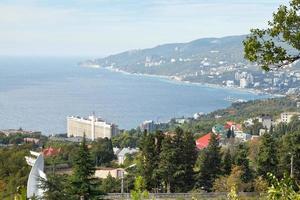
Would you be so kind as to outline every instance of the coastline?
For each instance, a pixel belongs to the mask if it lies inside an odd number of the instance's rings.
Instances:
[[[256,89],[250,88],[230,87],[224,86],[224,85],[208,83],[196,82],[194,82],[183,80],[179,77],[177,76],[157,75],[153,74],[135,73],[131,73],[117,68],[109,67],[102,67],[100,66],[96,68],[101,68],[114,72],[121,73],[127,75],[141,76],[148,77],[157,78],[175,82],[182,84],[195,85],[203,86],[211,88],[224,89],[232,89],[238,91],[244,92],[248,92],[257,95],[269,95],[273,98],[280,97],[284,97],[287,95],[281,94],[276,94],[270,93]]]

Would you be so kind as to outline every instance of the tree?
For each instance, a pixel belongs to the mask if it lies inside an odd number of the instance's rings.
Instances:
[[[166,189],[166,192],[169,193],[171,192],[171,188],[173,187],[173,183],[175,182],[175,178],[174,176],[177,170],[177,167],[174,162],[178,157],[176,151],[176,147],[173,141],[171,136],[167,136],[163,141],[160,155],[159,169],[159,173],[164,185]]]
[[[300,181],[300,131],[299,131],[292,133],[288,133],[281,138],[280,143],[281,145],[279,155],[280,153],[279,167],[280,175],[282,176],[285,174],[290,174],[291,170],[292,167],[293,169],[293,177],[298,181]],[[291,166],[292,157],[293,155],[293,166]]]
[[[205,149],[203,151],[200,155],[197,162],[198,162],[199,170],[197,176],[196,174],[197,179],[196,183],[196,187],[210,191],[216,178],[221,174],[221,156],[222,158],[220,151],[219,141],[216,135],[215,134],[211,134],[211,136],[208,147]]]
[[[272,136],[270,134],[266,133],[261,137],[261,141],[258,154],[257,157],[257,169],[258,175],[260,175],[264,177],[265,178],[267,178],[267,174],[268,172],[274,174],[276,174],[277,170],[278,160],[277,150],[278,148],[276,142]]]
[[[236,154],[234,158],[234,164],[243,168],[243,172],[242,177],[243,182],[247,183],[248,182],[253,178],[253,174],[251,168],[250,170],[248,155],[248,149],[246,145],[244,144],[239,144],[237,150]]]
[[[193,170],[197,156],[195,141],[192,133],[186,131],[184,132],[181,128],[177,128],[176,127],[174,141],[175,139],[175,146],[177,147],[177,151],[176,152],[178,156],[174,163],[177,167],[177,172],[175,183],[175,191],[178,192],[187,192],[191,190],[194,186],[194,170]]]
[[[41,184],[39,187],[43,189],[45,191],[44,194],[43,199],[48,200],[53,200],[62,199],[66,200],[70,199],[70,196],[67,191],[67,185],[70,183],[68,183],[66,178],[63,176],[53,174],[49,174],[47,177],[47,179],[42,179],[41,177]]]
[[[95,180],[92,178],[95,172],[94,163],[92,159],[88,148],[86,144],[86,139],[85,134],[82,142],[83,143],[81,143],[73,162],[73,173],[71,177],[70,176],[71,190],[71,194],[78,198],[80,197],[83,200],[93,199],[95,197],[99,196],[100,194],[99,192],[95,190],[96,186],[95,184]]]
[[[222,159],[222,170],[224,175],[229,175],[231,173],[232,163],[232,158],[230,152],[230,151],[228,148],[224,155]]]
[[[257,62],[264,70],[268,71],[274,68],[279,68],[292,63],[300,59],[300,17],[299,13],[300,9],[300,0],[291,0],[289,6],[281,5],[275,13],[273,13],[273,20],[268,22],[270,28],[264,29],[252,29],[250,34],[243,43],[244,45],[245,58],[252,62]]]
[[[161,147],[163,138],[163,135],[161,131],[157,131],[155,135],[153,134],[149,134],[145,132],[141,140],[139,147],[140,147],[140,151],[138,167],[140,173],[143,177],[145,181],[146,186],[148,190],[152,190],[152,189],[157,187],[159,183],[160,179],[159,175],[158,174],[159,156],[161,151]]]
[[[295,188],[297,189],[295,190],[293,180],[289,177],[285,175],[284,175],[282,179],[277,179],[273,174],[269,174],[269,176],[271,180],[271,187],[269,187],[267,192],[268,194],[268,199],[273,200],[299,200],[300,198],[300,194],[295,191],[298,190],[299,190],[299,188]]]
[[[231,187],[236,187],[236,190],[239,191],[243,191],[245,190],[247,186],[241,179],[241,177],[243,173],[243,168],[240,166],[233,166],[232,171],[229,176],[222,176],[216,179],[213,185],[214,190],[218,192],[228,192],[233,188]]]
[[[121,188],[121,184],[120,180],[115,178],[111,176],[110,172],[106,178],[102,180],[100,188],[101,191],[105,193],[120,193]]]
[[[133,200],[140,200],[147,199],[149,198],[149,194],[147,190],[146,191],[146,186],[144,180],[141,176],[138,176],[135,181],[134,184],[134,189],[130,192],[131,198]]]
[[[114,155],[112,142],[110,139],[106,138],[99,138],[92,144],[92,148],[91,150],[93,158],[95,158],[95,162],[96,166],[103,165],[110,163],[115,157]]]

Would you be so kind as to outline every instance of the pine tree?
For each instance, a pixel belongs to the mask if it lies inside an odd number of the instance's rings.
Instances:
[[[230,151],[228,148],[224,155],[222,160],[222,164],[223,174],[225,175],[229,175],[231,173],[232,163],[232,158],[230,152]]]
[[[257,170],[258,174],[264,177],[265,178],[267,178],[267,173],[277,174],[277,167],[278,163],[277,152],[277,147],[276,142],[272,136],[270,134],[266,133],[261,138],[261,142],[257,159],[257,163],[258,165]]]
[[[174,163],[178,158],[176,152],[176,147],[171,137],[172,136],[168,136],[163,140],[162,145],[162,147],[160,155],[159,172],[161,178],[166,189],[166,192],[170,193],[173,188],[172,188],[175,181],[174,173],[175,174],[177,170],[177,167],[175,163]]]
[[[248,155],[248,149],[245,144],[239,144],[237,150],[235,157],[234,162],[235,165],[243,167],[244,172],[242,176],[242,179],[245,183],[250,181],[253,177],[253,174],[251,168],[250,170]]]
[[[174,162],[174,163],[177,167],[176,174],[176,179],[174,185],[176,193],[177,192],[187,192],[191,190],[193,188],[194,184],[194,174],[193,167],[194,167],[197,156],[196,148],[194,139],[193,135],[189,132],[184,132],[181,128],[177,128],[175,131],[176,135],[174,139],[175,139],[175,142],[177,158]]]
[[[99,192],[95,190],[96,185],[95,184],[95,180],[91,177],[93,176],[95,172],[94,163],[91,157],[88,147],[87,147],[85,135],[84,135],[82,143],[81,143],[77,152],[74,159],[73,166],[73,173],[71,177],[70,176],[71,190],[71,194],[75,196],[77,198],[84,200],[92,199],[101,194]]]
[[[200,154],[199,159],[197,162],[199,162],[199,171],[197,175],[197,179],[196,186],[198,188],[204,189],[208,191],[211,191],[213,184],[213,183],[217,177],[221,174],[221,156],[219,142],[217,137],[215,134],[211,134],[211,139],[210,139],[208,147]]]
[[[70,196],[67,191],[67,185],[69,184],[64,176],[53,174],[49,174],[47,177],[47,179],[40,179],[41,183],[42,184],[38,186],[45,191],[43,197],[44,200],[56,200],[61,199],[66,200],[70,199]]]
[[[149,134],[145,132],[141,140],[140,147],[139,145],[140,150],[139,163],[138,165],[139,171],[145,181],[145,184],[148,190],[150,190],[156,186],[156,183],[153,177],[154,175],[154,170],[157,168],[158,164],[157,157],[159,156],[156,152],[155,142],[155,138],[153,134]]]

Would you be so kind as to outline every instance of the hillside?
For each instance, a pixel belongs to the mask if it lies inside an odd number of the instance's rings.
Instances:
[[[95,62],[101,66],[106,67],[108,66],[132,73],[140,73],[164,75],[181,75],[189,73],[193,73],[199,69],[199,67],[214,66],[244,62],[242,50],[242,42],[245,36],[229,36],[231,37],[217,38],[207,38],[195,40],[187,43],[177,43],[161,45],[153,48],[129,51],[114,55],[109,56],[105,58],[95,60]]]
[[[205,38],[196,40],[186,43],[177,43],[160,45],[152,48],[128,51],[99,59],[91,60],[81,63],[83,66],[98,67],[103,67],[118,71],[123,71],[131,73],[158,75],[163,75],[181,81],[214,84],[229,87],[249,88],[262,92],[277,94],[291,94],[299,92],[300,84],[300,65],[296,63],[278,71],[273,71],[266,73],[262,71],[259,67],[245,60],[243,54],[243,41],[247,35],[231,36],[220,38]]]

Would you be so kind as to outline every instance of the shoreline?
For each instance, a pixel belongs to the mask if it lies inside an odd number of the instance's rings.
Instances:
[[[257,95],[269,95],[273,98],[281,97],[285,97],[287,95],[281,94],[276,94],[270,93],[256,89],[248,88],[232,87],[228,87],[223,85],[217,84],[208,83],[196,82],[186,81],[176,76],[158,75],[153,74],[133,73],[128,72],[117,68],[109,67],[102,67],[100,66],[96,68],[101,68],[114,72],[121,73],[127,75],[142,76],[147,77],[158,78],[170,81],[175,82],[182,84],[193,85],[203,86],[211,88],[222,89],[231,89],[242,92],[248,92]]]

